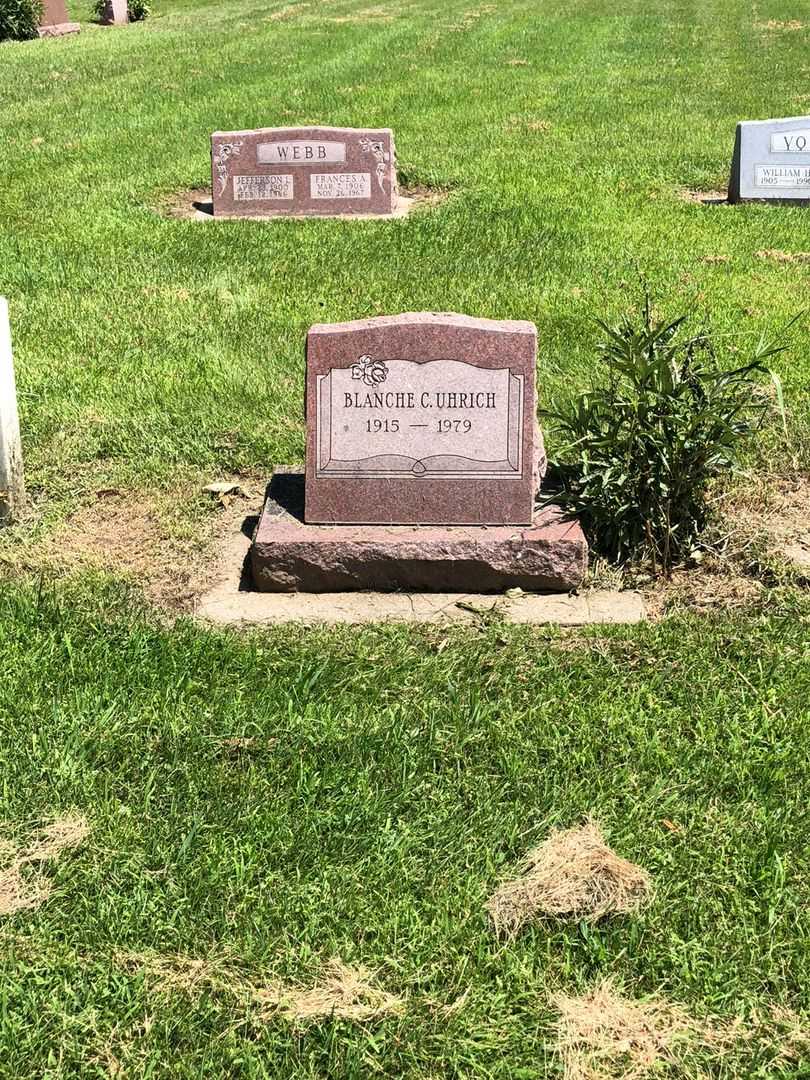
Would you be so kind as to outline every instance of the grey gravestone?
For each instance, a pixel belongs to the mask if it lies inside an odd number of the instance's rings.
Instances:
[[[12,353],[10,325],[7,300],[0,296],[0,524],[5,524],[15,519],[23,507],[25,495],[19,421]]]
[[[741,122],[737,126],[729,189],[729,202],[735,203],[754,200],[801,202],[810,202],[810,116]]]

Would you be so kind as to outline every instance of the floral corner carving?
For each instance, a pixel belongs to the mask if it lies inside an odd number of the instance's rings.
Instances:
[[[359,139],[359,145],[363,151],[372,154],[376,162],[375,173],[378,185],[381,191],[385,192],[384,181],[386,169],[386,165],[390,162],[391,156],[382,140],[376,140],[366,137]]]
[[[241,140],[231,143],[220,143],[213,159],[219,185],[219,193],[220,197],[224,193],[228,180],[228,164],[231,158],[240,154],[243,143]]]
[[[389,371],[384,361],[374,360],[369,355],[363,355],[351,367],[351,379],[356,380],[361,380],[368,386],[376,386],[386,381]]]

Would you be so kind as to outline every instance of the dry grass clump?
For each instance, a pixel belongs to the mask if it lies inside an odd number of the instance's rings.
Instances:
[[[310,6],[309,3],[295,3],[286,6],[271,13],[264,21],[273,21],[284,20],[292,16],[297,14]]]
[[[40,828],[33,836],[23,857],[28,862],[42,862],[55,860],[66,850],[81,845],[90,833],[90,827],[85,817],[80,815],[69,815],[64,817],[56,818],[48,824]]]
[[[290,986],[279,983],[258,986],[238,973],[225,958],[212,957],[197,959],[178,954],[163,955],[129,952],[116,955],[117,964],[132,973],[143,972],[155,990],[161,993],[181,993],[196,996],[207,990],[228,995],[258,1008],[261,1020],[276,1013],[293,1022],[302,1024],[331,1016],[362,1022],[401,1011],[404,1000],[378,987],[373,974],[361,967],[355,968],[345,964],[337,957],[328,962],[320,979],[312,987]]]
[[[562,1060],[564,1080],[638,1080],[678,1061],[677,1049],[695,1034],[695,1024],[682,1008],[657,997],[636,1001],[625,999],[617,993],[611,980],[605,978],[583,997],[571,997],[560,993],[550,1000],[558,1012],[555,1043]]]
[[[757,1017],[760,1035],[774,1051],[774,1063],[806,1061],[810,1053],[810,1029],[804,1019],[792,1010],[784,1007],[774,1006],[769,1010],[764,1018]]]
[[[345,964],[338,958],[333,958],[326,966],[323,977],[310,988],[295,988],[283,987],[255,992],[256,1000],[273,1011],[278,1011],[289,1020],[300,1023],[331,1016],[361,1022],[400,1012],[405,1004],[401,998],[386,991],[377,985],[374,975],[362,967],[355,968]]]
[[[739,562],[750,549],[762,548],[769,553],[804,568],[810,566],[810,516],[807,509],[810,504],[810,478],[801,475],[785,476],[759,474],[754,482],[736,486],[725,495],[721,504],[724,529],[733,541],[733,551]]]
[[[240,995],[246,987],[239,976],[220,958],[194,958],[179,954],[161,954],[130,952],[120,952],[114,957],[119,966],[130,973],[142,972],[155,990],[161,993],[183,993],[195,996],[206,990],[223,991]]]
[[[485,905],[497,933],[513,936],[538,915],[596,920],[606,915],[633,912],[648,898],[651,892],[650,876],[644,869],[618,856],[605,842],[598,824],[589,820],[582,826],[553,832],[541,845],[531,850],[524,859],[521,876],[502,884]]]
[[[582,998],[557,993],[549,1001],[559,1014],[555,1025],[555,1048],[562,1060],[564,1080],[642,1080],[650,1075],[707,1076],[706,1070],[723,1060],[728,1075],[743,1075],[752,1052],[771,1068],[805,1061],[810,1050],[810,1031],[804,1019],[791,1010],[777,1006],[763,1007],[747,1018],[709,1016],[697,1019],[682,1006],[656,996],[632,1001],[621,996],[610,979],[603,979]]]
[[[509,117],[505,126],[505,130],[509,133],[520,131],[523,132],[531,132],[546,133],[551,130],[552,125],[549,120],[527,117],[522,117],[517,115],[513,115]]]
[[[810,263],[810,252],[789,252],[777,249],[762,249],[755,253],[757,258],[782,263]]]
[[[358,11],[348,15],[338,16],[332,16],[328,18],[329,22],[335,24],[357,24],[372,20],[377,20],[383,22],[387,22],[392,21],[396,17],[394,12],[382,7],[375,7]],[[401,8],[398,13],[401,13]]]
[[[779,20],[771,19],[766,22],[756,24],[758,30],[775,31],[788,31],[793,32],[803,30],[809,25],[796,19],[790,20]]]
[[[40,873],[29,874],[24,877],[21,871],[22,863],[16,862],[0,871],[0,917],[12,915],[18,912],[37,908],[47,899],[51,891],[50,885],[46,878]]]
[[[20,911],[36,909],[47,899],[51,892],[51,885],[39,867],[42,863],[56,860],[66,850],[80,845],[91,831],[85,817],[70,815],[58,818],[36,830],[25,846],[4,840],[0,844],[0,917],[12,915]]]

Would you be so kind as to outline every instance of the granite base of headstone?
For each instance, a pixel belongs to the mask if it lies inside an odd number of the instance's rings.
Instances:
[[[303,521],[304,474],[277,468],[274,473],[251,547],[250,560],[254,587],[261,592],[307,592],[316,593],[401,590],[458,593],[494,593],[517,587],[527,592],[568,592],[582,584],[587,564],[587,546],[581,527],[552,506],[535,511],[531,524],[510,526],[312,525]]]
[[[107,26],[120,26],[127,25],[129,20],[128,11],[128,4],[127,0],[106,0],[104,8],[100,18],[101,24]]]
[[[275,128],[213,133],[211,139],[213,216],[266,218],[270,217],[391,215],[396,211],[398,195],[393,134],[390,129],[362,129],[319,127]]]
[[[737,125],[729,186],[729,203],[754,201],[810,204],[810,116],[742,122]]]
[[[40,37],[60,36],[80,31],[80,23],[69,21],[65,0],[44,0],[40,26],[38,32]]]
[[[545,469],[543,444],[536,418],[536,329],[532,323],[478,319],[456,314],[414,313],[311,327],[307,342],[307,463],[305,476],[277,469],[250,550],[255,588],[269,592],[327,592],[401,589],[444,592],[498,592],[515,586],[527,591],[567,591],[581,584],[587,564],[587,545],[580,526],[553,506],[537,507],[537,494]]]

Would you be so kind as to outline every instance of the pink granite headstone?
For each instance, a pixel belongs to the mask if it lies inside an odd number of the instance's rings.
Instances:
[[[80,31],[80,25],[76,22],[70,22],[66,7],[65,0],[44,0],[39,33],[39,37],[59,36]]]
[[[319,127],[275,128],[213,133],[211,139],[213,215],[257,217],[306,215],[313,216],[392,214],[398,205],[393,132],[389,129],[362,129]]]
[[[532,524],[542,446],[537,426],[535,385],[536,329],[531,322],[478,319],[456,314],[414,313],[311,327],[307,341],[307,451],[305,517],[307,523],[420,524]]]

